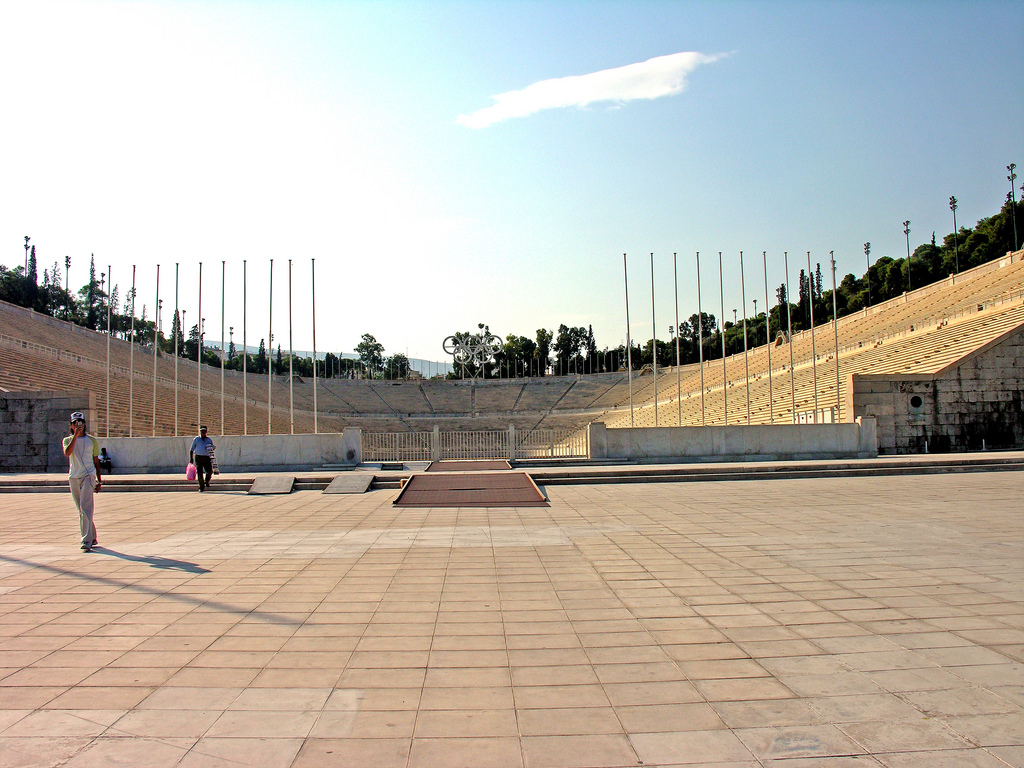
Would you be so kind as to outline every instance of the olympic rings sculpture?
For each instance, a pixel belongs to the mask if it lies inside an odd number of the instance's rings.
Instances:
[[[479,369],[498,352],[502,349],[504,343],[501,337],[488,333],[472,335],[468,340],[460,339],[453,335],[446,338],[443,343],[444,352],[453,356],[454,363],[462,365],[464,369],[472,363]]]

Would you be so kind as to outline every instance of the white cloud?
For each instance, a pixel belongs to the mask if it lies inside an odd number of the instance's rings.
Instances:
[[[723,56],[693,52],[682,52],[653,58],[642,62],[582,75],[542,80],[517,91],[512,91],[494,96],[495,104],[468,115],[460,115],[456,122],[470,128],[482,128],[511,118],[527,116],[546,109],[569,107],[584,107],[594,103],[607,101],[619,104],[638,99],[654,99],[677,94],[685,89],[687,75],[702,64],[712,63]]]

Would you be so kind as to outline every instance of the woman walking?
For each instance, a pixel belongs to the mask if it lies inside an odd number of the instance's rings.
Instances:
[[[70,415],[70,436],[63,438],[63,453],[69,460],[69,483],[71,494],[79,513],[82,552],[88,552],[98,544],[96,528],[94,524],[94,492],[100,492],[102,484],[98,441],[86,432],[86,421],[83,413],[76,411]]]

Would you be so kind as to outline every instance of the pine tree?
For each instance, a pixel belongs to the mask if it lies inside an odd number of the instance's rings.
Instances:
[[[109,301],[111,316],[111,332],[116,334],[121,323],[121,320],[117,313],[117,308],[119,300],[119,289],[116,283],[110,293]]]
[[[811,290],[810,279],[802,268],[799,275],[799,287],[798,314],[806,323],[805,327],[809,327],[809,301],[811,297]]]
[[[38,285],[36,250],[36,246],[32,244],[28,264],[28,276],[34,285]]]
[[[91,254],[87,295],[87,310],[86,325],[89,329],[96,330],[97,326],[97,287],[94,254]]]

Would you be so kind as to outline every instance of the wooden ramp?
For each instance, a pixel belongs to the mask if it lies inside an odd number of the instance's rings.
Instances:
[[[510,470],[511,466],[507,460],[445,460],[432,462],[425,471],[430,472],[469,472],[482,471],[486,472],[506,470]]]
[[[523,472],[505,472],[446,473],[413,475],[393,503],[397,506],[418,507],[508,507],[549,506],[544,496],[529,475]]]

